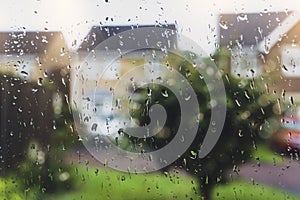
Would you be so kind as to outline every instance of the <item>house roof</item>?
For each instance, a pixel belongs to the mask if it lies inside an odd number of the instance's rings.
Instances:
[[[156,26],[158,25],[141,25],[137,27],[135,26],[93,26],[81,44],[78,49],[79,53],[81,51],[89,51],[95,48],[96,46],[110,37],[129,30],[148,27],[151,28],[160,27],[167,28],[176,31],[176,28],[174,24],[169,24],[171,25]],[[171,34],[171,37],[160,37],[160,41],[161,41],[163,45],[168,45],[172,47],[177,44],[177,38],[176,34]],[[115,44],[111,46],[112,49],[116,49],[120,48],[119,44]],[[154,31],[158,31],[157,29]]]
[[[29,32],[23,31],[25,32],[0,32],[0,54],[16,54],[20,55],[25,54],[42,54],[47,53],[44,51],[50,50],[50,46],[54,43],[59,44],[61,44],[61,48],[66,48],[66,44],[65,43],[64,38],[61,32]]]
[[[286,19],[291,15],[291,12],[269,12],[267,13],[256,13],[234,14],[221,14],[219,20],[220,25],[219,29],[220,41],[220,46],[230,47],[235,45],[250,46],[259,46],[274,31],[277,27],[281,26]]]
[[[298,12],[292,12],[288,17],[284,19],[282,23],[273,30],[272,33],[267,36],[265,40],[260,42],[257,49],[261,52],[263,52],[268,53],[268,52],[277,42],[281,41],[282,36],[287,33],[295,26],[300,22],[300,13]]]

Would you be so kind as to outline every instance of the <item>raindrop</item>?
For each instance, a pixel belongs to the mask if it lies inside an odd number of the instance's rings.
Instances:
[[[64,56],[65,54],[65,50],[63,46],[60,50],[60,56]]]
[[[197,157],[197,153],[195,151],[191,150],[190,153],[190,158],[192,159],[196,159]]]
[[[92,131],[96,131],[97,130],[97,126],[99,126],[95,123],[94,122],[91,128]]]
[[[243,133],[241,129],[238,131],[238,133],[239,137],[243,137]]]
[[[167,90],[162,90],[161,92],[162,96],[167,98],[169,96]]]
[[[64,78],[62,78],[62,83],[65,87],[66,85]]]
[[[250,99],[250,97],[247,92],[248,91],[244,91],[244,94],[247,99]]]
[[[294,100],[292,95],[290,98],[290,101],[293,106],[294,104]]]
[[[121,179],[122,183],[123,182],[126,180],[125,176],[122,176]]]
[[[184,136],[181,136],[180,139],[181,142],[184,142],[185,140]]]
[[[222,20],[219,24],[221,28],[225,29],[226,31],[228,28],[227,22]]]
[[[121,99],[117,98],[115,102],[116,103],[115,106],[119,109],[121,109]]]
[[[25,71],[21,71],[21,75],[22,73],[26,78],[28,75],[29,74]]]
[[[286,92],[283,88],[282,93],[281,95],[283,99],[285,99],[286,93]]]
[[[269,54],[270,50],[268,46],[266,45],[264,45],[264,52],[267,54]]]
[[[295,40],[292,40],[292,47],[296,47],[297,45]]]
[[[147,88],[147,95],[149,98],[152,94],[152,90],[149,88]]]
[[[47,37],[46,36],[42,36],[42,42],[44,43],[48,43]]]
[[[238,16],[238,20],[243,21],[244,21],[248,20],[248,16],[246,14],[242,14]]]
[[[287,67],[284,65],[282,65],[282,68],[286,71],[288,71]]]
[[[43,78],[38,78],[38,81],[37,83],[39,86],[43,86],[42,85]]]
[[[159,41],[156,43],[157,47],[160,47],[158,48],[162,47],[162,43],[163,42]]]
[[[186,72],[186,77],[190,77],[192,75],[190,71],[188,69]]]
[[[77,40],[73,40],[72,42],[72,46],[76,46],[77,44]]]
[[[189,96],[185,97],[185,101],[189,101],[191,99],[191,95],[187,95]]]
[[[236,98],[235,101],[239,108],[240,106],[241,108],[241,104],[240,103]]]
[[[45,78],[49,76],[48,75],[46,71],[43,73],[43,75]]]

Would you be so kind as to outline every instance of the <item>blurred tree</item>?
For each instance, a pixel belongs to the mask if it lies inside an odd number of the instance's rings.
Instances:
[[[11,177],[17,177],[22,186],[19,188],[29,191],[52,192],[59,189],[68,188],[72,187],[74,180],[72,167],[63,161],[66,152],[78,143],[78,137],[74,129],[72,117],[64,96],[55,84],[45,79],[37,83],[17,77],[11,74],[0,74],[1,92],[1,150],[1,163],[0,168],[1,176],[5,179]],[[61,97],[64,100],[54,100]]]
[[[184,169],[190,173],[198,177],[202,199],[210,199],[211,191],[215,184],[224,183],[228,177],[228,169],[232,169],[232,172],[239,174],[238,165],[247,161],[251,156],[251,152],[256,149],[256,143],[262,138],[258,135],[264,131],[262,128],[269,118],[273,117],[276,113],[276,105],[273,97],[268,94],[264,87],[263,80],[261,77],[254,79],[239,79],[235,78],[226,72],[229,67],[230,54],[220,50],[217,54],[205,60],[208,66],[212,58],[217,64],[222,75],[226,90],[227,100],[227,110],[225,124],[220,139],[212,151],[203,159],[198,158],[199,149],[204,138],[210,121],[211,112],[210,103],[210,96],[206,84],[204,80],[195,69],[193,64],[184,59],[189,53],[182,56],[169,55],[166,62],[174,69],[178,70],[189,82],[193,88],[198,98],[200,112],[199,117],[200,121],[197,135],[190,147],[173,165]],[[139,98],[135,98],[135,103],[140,105],[131,109],[131,113],[132,117],[138,120],[141,126],[148,124],[150,119],[146,111],[154,104],[158,104],[163,105],[168,115],[164,128],[153,137],[146,139],[146,143],[153,149],[158,149],[162,147],[172,140],[177,130],[180,123],[180,105],[174,94],[167,88],[157,85],[153,85],[138,89],[135,93]],[[167,77],[168,81],[172,81],[172,77]],[[180,84],[173,80],[178,86],[179,90]],[[151,90],[151,95],[149,95],[149,90]]]

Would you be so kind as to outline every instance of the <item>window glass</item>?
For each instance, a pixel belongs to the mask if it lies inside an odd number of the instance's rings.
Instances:
[[[0,8],[0,143],[0,199],[8,200],[39,199],[85,200],[100,199],[122,200],[179,199],[300,199],[300,172],[299,159],[300,137],[300,2],[289,1],[229,0],[198,1],[96,0],[85,1],[57,0],[30,1],[2,0]]]

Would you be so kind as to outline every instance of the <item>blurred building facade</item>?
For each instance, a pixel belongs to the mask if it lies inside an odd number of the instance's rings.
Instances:
[[[251,13],[233,14],[234,13],[221,14],[219,18],[219,41],[220,49],[226,49],[230,55],[228,66],[230,66],[230,73],[237,77],[248,78],[252,78],[261,75],[266,79],[267,87],[267,91],[280,94],[283,93],[286,97],[291,96],[298,100],[300,96],[300,56],[300,17],[299,12],[287,11],[285,12]]]

